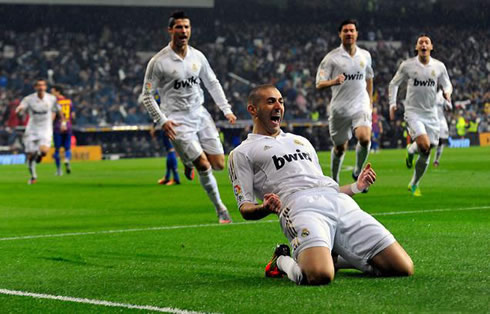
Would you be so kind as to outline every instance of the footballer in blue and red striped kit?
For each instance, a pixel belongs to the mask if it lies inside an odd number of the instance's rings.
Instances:
[[[62,174],[60,158],[60,148],[63,147],[65,151],[65,156],[64,160],[65,168],[67,174],[71,174],[71,168],[70,164],[71,156],[72,121],[74,114],[72,101],[64,96],[62,87],[58,85],[54,85],[51,90],[52,94],[56,96],[60,110],[54,121],[53,132],[53,136],[55,148],[55,152],[53,156],[56,164],[56,175],[61,176]]]

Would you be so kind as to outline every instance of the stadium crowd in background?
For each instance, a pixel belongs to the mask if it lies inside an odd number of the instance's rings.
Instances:
[[[39,28],[22,31],[5,28],[0,31],[0,51],[4,54],[0,61],[0,145],[10,145],[16,140],[11,128],[22,123],[11,116],[10,106],[32,91],[32,80],[37,77],[46,77],[49,84],[61,84],[74,103],[77,114],[76,127],[149,124],[149,118],[145,110],[137,101],[145,66],[150,56],[168,43],[160,20],[151,27],[122,28],[109,22],[97,32],[66,29],[54,20],[49,28]],[[330,93],[326,91],[316,92],[315,87],[315,75],[318,65],[326,52],[338,46],[338,38],[334,28],[327,24],[292,24],[282,20],[277,23],[224,23],[217,20],[212,24],[201,25],[194,45],[207,55],[239,119],[248,119],[245,104],[246,95],[250,87],[245,80],[255,84],[274,83],[285,97],[290,109],[286,114],[285,121],[296,119],[304,121],[327,120],[327,109]],[[479,131],[489,131],[490,94],[488,90],[490,65],[488,58],[490,43],[489,29],[476,37],[469,27],[446,26],[430,27],[430,33],[437,47],[433,56],[445,62],[454,87],[453,100],[456,106],[448,119],[451,135],[456,136],[457,115],[461,109],[466,122],[479,119]],[[392,140],[389,145],[402,146],[404,124],[388,120],[388,84],[401,61],[413,55],[413,38],[423,30],[415,23],[404,27],[385,28],[375,27],[375,23],[360,26],[359,41],[367,41],[374,44],[367,47],[372,56],[374,73],[374,106],[378,108],[379,118],[383,127],[380,144]],[[223,120],[221,114],[208,95],[205,105],[215,120]],[[401,45],[398,49],[387,43],[400,40]]]

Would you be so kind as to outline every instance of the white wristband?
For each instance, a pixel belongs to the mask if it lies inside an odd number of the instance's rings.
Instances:
[[[357,182],[354,182],[354,183],[350,185],[351,191],[355,194],[361,193],[362,191],[358,189],[357,184]]]

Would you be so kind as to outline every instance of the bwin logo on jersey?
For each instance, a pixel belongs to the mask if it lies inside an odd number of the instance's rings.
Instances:
[[[286,163],[286,162],[290,162],[304,160],[312,161],[311,157],[309,153],[302,152],[298,149],[296,149],[296,153],[292,154],[286,154],[281,157],[280,155],[279,157],[273,154],[272,159],[276,169],[277,170],[281,169]]]
[[[434,87],[436,84],[434,80],[430,79],[430,78],[424,81],[417,80],[415,77],[414,82],[414,86],[421,86],[426,87],[424,86],[430,87]]]
[[[174,81],[174,89],[187,88],[191,87],[196,84],[199,84],[198,77],[193,76],[189,78],[181,81],[177,80]]]
[[[345,78],[345,80],[362,80],[364,78],[364,74],[358,71],[358,72],[354,74],[350,74],[344,73],[343,74]]]

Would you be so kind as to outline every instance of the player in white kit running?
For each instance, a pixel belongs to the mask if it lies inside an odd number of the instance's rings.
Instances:
[[[34,85],[35,92],[23,98],[16,110],[17,114],[27,112],[29,116],[29,120],[23,137],[27,159],[28,167],[31,177],[27,183],[32,184],[37,183],[36,163],[39,163],[44,156],[48,153],[51,143],[53,132],[53,121],[57,113],[60,110],[55,96],[47,93],[47,82],[43,79],[37,79]]]
[[[412,162],[410,157],[418,150],[419,156],[415,164],[415,168],[413,176],[408,186],[413,196],[421,196],[419,185],[421,179],[425,173],[430,161],[430,152],[431,148],[437,145],[439,141],[440,124],[437,112],[437,101],[436,97],[438,88],[442,89],[444,97],[449,103],[452,91],[452,86],[445,65],[441,62],[431,57],[431,52],[433,49],[432,41],[428,35],[423,34],[418,37],[415,49],[417,53],[416,57],[410,58],[401,63],[389,86],[390,119],[394,121],[397,108],[397,94],[399,85],[407,80],[407,92],[405,102],[405,109],[404,118],[408,125],[409,132],[412,139],[415,139],[416,145],[408,147],[408,153],[406,161],[407,167],[411,168]]]
[[[170,43],[153,57],[148,64],[145,76],[142,95],[143,103],[157,127],[162,128],[171,141],[186,167],[186,178],[193,179],[189,171],[194,165],[199,173],[200,183],[213,203],[220,223],[230,223],[231,219],[226,207],[221,200],[217,183],[212,171],[224,169],[224,151],[215,125],[208,111],[203,107],[204,93],[200,85],[202,82],[231,125],[237,121],[226,98],[223,90],[215,74],[211,68],[205,56],[198,50],[188,45],[191,34],[191,26],[190,19],[182,12],[175,12],[169,19],[168,29],[171,39]],[[160,106],[156,103],[154,95],[157,90],[160,97]]]
[[[332,97],[329,112],[329,131],[334,146],[331,153],[331,176],[338,184],[340,171],[349,140],[352,136],[352,129],[358,141],[356,148],[356,160],[352,175],[355,181],[359,175],[364,164],[367,160],[370,148],[372,117],[373,72],[370,53],[366,50],[359,48],[356,44],[358,33],[356,20],[347,20],[342,22],[339,28],[339,36],[342,42],[340,46],[327,54],[319,66],[316,78],[316,89],[332,88]]]
[[[364,272],[376,275],[408,276],[414,273],[412,260],[387,229],[371,216],[360,209],[351,196],[370,186],[376,180],[376,174],[368,164],[353,184],[340,187],[333,179],[323,175],[316,152],[309,141],[303,137],[281,131],[280,126],[284,113],[283,95],[272,85],[262,85],[253,89],[249,95],[247,108],[253,119],[253,133],[230,153],[228,164],[229,173],[238,206],[243,218],[250,220],[262,219],[270,214],[278,214],[282,229],[294,250],[294,258],[290,257],[288,245],[278,246],[271,261],[266,268],[266,277],[280,277],[285,273],[294,283],[311,285],[327,284],[333,280],[336,268],[356,268]],[[257,204],[256,199],[264,200],[262,204]]]

